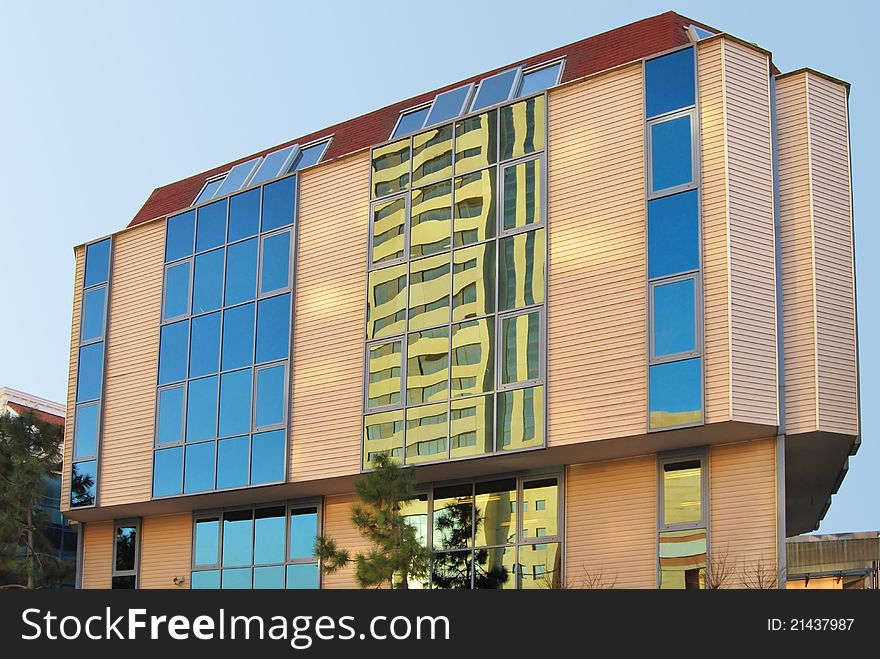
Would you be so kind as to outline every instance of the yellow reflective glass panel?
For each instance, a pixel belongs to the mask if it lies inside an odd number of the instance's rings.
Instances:
[[[516,552],[516,547],[500,547],[489,549],[478,549],[474,551],[474,589],[516,589],[516,574],[515,570]]]
[[[452,185],[451,180],[412,191],[410,235],[410,256],[414,258],[428,255],[443,251],[450,247],[452,227]]]
[[[497,205],[496,168],[491,168],[455,178],[454,233],[454,246],[462,246],[492,238],[496,235],[497,215]]]
[[[408,188],[410,176],[410,139],[403,140],[374,149],[372,153],[372,194],[373,198],[379,197],[398,192]]]
[[[452,325],[452,347],[451,382],[452,386],[451,397],[490,392],[494,389],[494,318],[483,319],[456,324]]]
[[[523,512],[522,535],[523,539],[538,538],[557,535],[559,531],[558,526],[558,510],[559,488],[557,479],[553,478],[542,479],[523,482]]]
[[[540,362],[539,358],[540,338],[540,316],[538,312],[524,314],[503,318],[501,323],[502,341],[501,370],[501,382],[505,385],[517,382],[526,382],[536,380],[540,377]]]
[[[501,451],[510,451],[541,446],[544,442],[544,386],[539,386],[531,388],[502,392],[497,395],[497,430]]]
[[[519,549],[520,588],[525,589],[558,589],[563,587],[561,568],[562,557],[559,543],[545,543],[547,544],[521,545]]]
[[[542,222],[543,182],[541,171],[541,158],[536,158],[503,168],[503,199],[502,226],[505,231],[524,227]]]
[[[517,158],[544,149],[546,141],[546,98],[542,95],[518,103],[501,108],[500,151],[502,160]]]
[[[702,518],[702,475],[701,464],[699,460],[693,460],[680,462],[663,464],[664,525],[699,522]]]
[[[406,203],[404,198],[398,198],[384,203],[378,203],[373,206],[372,223],[372,263],[376,264],[401,258],[404,256],[405,240]]]
[[[400,340],[388,343],[372,345],[368,348],[368,379],[367,408],[374,408],[398,404],[401,399],[401,388],[402,354]]]
[[[434,488],[433,511],[433,550],[438,551],[472,547],[473,493],[473,487],[471,483]]]
[[[484,316],[495,312],[495,278],[496,274],[495,255],[495,241],[456,250],[453,255],[452,321]]]
[[[701,589],[705,587],[705,578],[707,559],[707,538],[705,529],[694,529],[690,530],[661,532],[659,539],[660,589]]]
[[[453,400],[451,403],[450,416],[450,457],[454,459],[486,454],[494,451],[493,429],[494,425],[494,414],[493,395]]]
[[[502,311],[544,303],[545,296],[545,258],[546,254],[545,229],[511,235],[500,240],[500,253],[498,275],[499,286],[498,295],[498,309]]]
[[[448,323],[450,311],[450,269],[451,265],[449,254],[441,254],[410,262],[409,319],[409,330],[416,330]]]
[[[495,546],[515,543],[517,522],[516,510],[517,486],[515,477],[493,481],[483,482],[477,482],[475,486],[475,507],[474,511],[475,547]]]
[[[400,502],[401,514],[406,523],[413,527],[416,536],[419,542],[422,546],[427,547],[428,521],[428,498],[427,494],[419,494],[414,498]]]
[[[495,110],[457,122],[455,130],[455,165],[457,173],[463,173],[486,167],[496,162],[497,144],[497,115]]]
[[[364,449],[363,453],[364,463],[364,469],[372,469],[372,462],[375,456],[380,453],[389,453],[392,457],[400,459],[403,454],[403,410],[393,410],[364,416]]]
[[[369,272],[368,283],[367,338],[371,339],[403,333],[405,329],[406,311],[406,264],[402,264]]]
[[[413,136],[413,165],[412,182],[414,187],[452,178],[453,151],[453,124],[443,126]]]
[[[406,409],[406,445],[405,460],[406,464],[415,464],[427,462],[433,462],[446,459],[447,452],[448,413],[446,403],[442,403]]]
[[[433,554],[431,568],[431,587],[435,589],[460,590],[472,588],[472,573],[473,551],[464,551],[441,552]]]
[[[449,368],[448,370],[449,331],[448,326],[436,329],[408,334],[407,359],[407,403],[413,405],[447,400]]]

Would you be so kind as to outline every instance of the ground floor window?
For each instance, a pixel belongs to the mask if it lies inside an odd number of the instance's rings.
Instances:
[[[707,522],[708,494],[706,472],[706,454],[704,450],[662,455],[658,459],[659,472],[658,546],[659,584],[660,589],[705,589],[708,560]]]
[[[138,589],[139,548],[140,536],[140,520],[133,519],[115,522],[113,561],[111,584],[112,589]]]

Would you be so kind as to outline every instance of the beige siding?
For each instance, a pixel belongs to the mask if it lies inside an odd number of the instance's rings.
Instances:
[[[191,513],[184,514],[143,518],[141,530],[140,588],[178,588],[172,581],[175,576],[185,579],[183,588],[189,588],[190,575],[192,532],[193,526]]]
[[[566,580],[570,588],[584,588],[591,582],[618,588],[656,588],[657,543],[656,498],[657,469],[654,455],[622,460],[570,466],[566,477]]]
[[[112,571],[114,529],[112,520],[103,522],[90,522],[85,524],[83,532],[83,541],[82,588],[91,589],[110,588]]]
[[[82,285],[84,273],[85,247],[76,247],[75,252],[75,270],[70,349],[67,402],[68,418],[64,431],[62,484],[61,505],[61,510],[65,511],[69,509],[70,495],[69,497],[74,423],[78,358],[78,351],[82,297]]]
[[[336,541],[338,547],[349,550],[353,559],[357,552],[369,549],[369,542],[362,537],[351,521],[351,506],[357,501],[357,497],[353,494],[325,497],[323,513],[323,533]],[[353,566],[349,566],[336,573],[322,576],[322,588],[331,589],[358,588]]]
[[[553,446],[646,432],[646,299],[644,168],[644,139],[641,65],[634,65],[550,92],[548,225],[549,229],[548,342],[549,445]]]
[[[784,338],[785,412],[787,433],[793,434],[815,430],[817,426],[816,329],[816,316],[813,280],[813,256],[809,138],[805,76],[781,78],[776,85],[776,104],[782,279]]]
[[[292,392],[292,435],[289,479],[299,481],[358,473],[360,468],[363,359],[366,297],[366,275],[369,199],[369,153],[362,153],[302,174],[298,236]]]
[[[701,215],[703,239],[704,351],[705,385],[705,418],[708,423],[727,421],[731,418],[730,361],[731,326],[730,321],[729,242],[727,215],[728,185],[727,178],[723,40],[716,39],[698,44],[698,87],[700,110],[701,178]]]
[[[810,73],[807,79],[809,100],[810,136],[815,244],[816,297],[819,388],[819,429],[825,431],[857,435],[859,431],[855,335],[854,282],[847,97],[846,89],[841,85]]]
[[[720,570],[722,562],[729,576],[724,585],[728,587],[743,587],[743,580],[753,581],[760,566],[767,575],[775,578],[777,550],[775,438],[742,443],[714,446],[709,450],[711,562]]]
[[[99,491],[99,504],[104,506],[148,500],[151,492],[151,472],[163,272],[165,222],[153,222],[132,229],[118,235],[115,240],[110,302],[107,352],[108,356],[104,404],[104,420]]]

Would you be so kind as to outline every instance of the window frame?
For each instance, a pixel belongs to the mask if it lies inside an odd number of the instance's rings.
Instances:
[[[111,572],[111,590],[114,577],[135,577],[135,590],[140,589],[140,576],[142,533],[142,519],[138,517],[133,518],[126,518],[114,520],[114,524]],[[118,548],[117,539],[118,529],[124,527],[134,527],[136,535],[135,548],[135,566],[133,570],[117,570],[117,554]]]
[[[284,387],[282,399],[282,419],[279,423],[262,426],[258,425],[257,418],[258,374],[260,370],[267,370],[279,367],[283,369],[284,382],[289,382],[291,374],[288,360],[278,360],[252,366],[251,421],[251,431],[247,434],[251,435],[251,444],[253,440],[253,435],[274,430],[286,430],[288,425],[288,410],[290,403],[290,387]],[[217,440],[238,437],[242,435],[232,435],[225,437],[218,436]]]
[[[657,509],[658,533],[672,531],[699,529],[705,528],[708,536],[710,510],[709,465],[709,455],[708,447],[664,452],[657,455],[657,474],[658,500]],[[665,519],[665,492],[664,469],[666,465],[675,464],[699,460],[701,472],[701,518],[694,522],[666,524]]]
[[[255,156],[247,160],[237,163],[230,168],[226,175],[223,182],[214,197],[214,199],[219,199],[243,190],[250,186],[250,181],[264,160],[264,156]],[[249,164],[251,165],[250,169],[236,188],[224,191],[224,187],[229,179],[229,176],[238,168],[242,168]]]
[[[398,117],[392,130],[390,135],[389,140],[396,141],[412,135],[425,127],[425,123],[433,105],[433,97],[431,100],[402,110],[398,113]],[[428,112],[425,116],[420,127],[407,133],[397,134],[398,128],[404,116],[410,114],[420,111],[427,108]]]
[[[540,304],[496,313],[495,342],[495,392],[505,392],[513,390],[530,388],[546,384],[546,341],[545,310],[544,305]],[[534,379],[503,384],[502,370],[504,350],[503,321],[512,318],[529,315],[538,312],[538,325],[540,333],[538,343],[538,377]]]
[[[523,66],[516,66],[498,72],[483,78],[477,83],[471,99],[467,106],[467,113],[469,114],[487,110],[506,103],[514,98],[519,89],[523,74]],[[504,75],[511,72],[515,74],[506,98],[500,101],[478,108],[473,107],[485,82]]]
[[[104,341],[106,337],[107,323],[107,315],[109,311],[109,281],[104,283],[94,285],[83,289],[82,296],[82,309],[81,318],[85,319],[86,302],[86,298],[89,293],[100,289],[104,289],[104,299],[102,311],[102,319],[101,332],[99,336],[87,339],[83,339],[83,334],[84,324],[81,319],[79,331],[79,346],[82,347],[94,343]]]
[[[698,188],[701,177],[700,164],[700,154],[698,140],[699,133],[697,123],[699,119],[697,111],[699,105],[695,105],[665,113],[645,120],[646,132],[646,159],[648,200],[659,198]],[[654,190],[653,153],[653,127],[680,119],[688,116],[690,120],[690,142],[691,176],[690,181],[660,190]]]
[[[459,120],[466,111],[470,104],[476,86],[474,82],[470,82],[446,90],[436,94],[431,104],[431,108],[422,127],[423,129],[432,128]],[[433,113],[437,105],[436,101],[442,96],[456,92],[463,89],[466,90],[463,100],[456,114],[453,116],[433,122],[430,121]],[[454,127],[453,129],[453,142],[454,140]]]
[[[515,92],[511,98],[523,98],[545,92],[551,88],[557,86],[561,83],[564,73],[567,57],[564,55],[553,59],[526,67],[521,67],[519,78],[514,86]],[[559,72],[555,84],[547,87],[539,92],[523,95],[522,92],[522,85],[526,76],[540,70],[554,66],[560,64]]]
[[[211,176],[206,179],[199,192],[190,205],[192,207],[200,205],[213,199],[222,186],[222,181],[224,180],[231,170],[228,170],[223,173]],[[208,198],[200,200],[200,198],[209,184],[216,182],[220,180],[220,184],[215,192]]]
[[[296,153],[283,173],[272,179],[268,179],[260,184],[269,183],[288,175],[295,174],[302,170],[310,168],[321,164],[334,137],[334,134],[329,135],[298,146]],[[323,143],[323,148],[319,157],[315,163],[304,167],[295,167],[299,158],[304,151],[322,145]],[[299,202],[299,191],[297,188],[297,211]]]
[[[404,401],[406,394],[407,350],[407,333],[365,341],[364,364],[363,368],[365,383],[363,388],[362,417],[381,412],[405,408]],[[369,407],[369,375],[370,351],[374,346],[396,343],[400,343],[401,366],[399,380],[399,403],[373,407]]]
[[[702,292],[700,270],[694,270],[689,272],[648,280],[648,325],[649,365],[654,365],[686,360],[703,356],[703,324],[700,312],[702,308]],[[693,320],[694,340],[694,346],[692,350],[657,356],[656,351],[655,320],[656,307],[654,294],[657,288],[666,285],[678,283],[692,280],[694,284],[694,316]]]
[[[161,304],[161,325],[164,325],[179,321],[188,319],[192,317],[192,298],[194,293],[193,288],[194,284],[195,254],[175,261],[164,264]],[[168,294],[168,276],[171,269],[183,266],[185,263],[189,269],[187,282],[186,309],[184,313],[174,316],[166,316],[166,305]]]
[[[503,238],[541,228],[546,225],[547,209],[547,185],[548,177],[545,156],[545,152],[537,152],[506,161],[499,165],[499,176],[496,183],[498,199],[496,205],[498,216],[498,223],[496,227],[496,237],[499,241]],[[539,221],[520,227],[514,227],[510,229],[504,229],[504,216],[507,199],[504,190],[504,178],[507,170],[531,161],[538,161],[538,175],[542,191],[539,209]]]
[[[154,450],[161,448],[168,448],[181,445],[186,444],[185,429],[186,431],[186,417],[188,390],[188,378],[180,382],[165,384],[157,387],[156,399],[154,431],[153,435],[154,439],[153,446]],[[182,402],[180,432],[180,441],[172,443],[159,443],[159,429],[161,408],[159,403],[162,392],[172,389],[178,389],[182,389]]]
[[[258,248],[256,294],[255,301],[266,298],[275,296],[281,292],[293,290],[294,260],[295,256],[294,249],[294,244],[293,225],[289,225],[284,227],[276,229],[263,233],[257,235],[259,242]],[[265,243],[267,240],[280,235],[284,233],[289,233],[288,266],[287,279],[286,286],[266,291],[262,291]],[[225,299],[225,277],[226,269],[224,266],[223,289]],[[222,309],[227,307],[221,306]]]

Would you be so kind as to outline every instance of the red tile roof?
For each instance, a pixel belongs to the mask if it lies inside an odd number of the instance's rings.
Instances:
[[[519,65],[529,66],[564,56],[566,60],[562,83],[574,80],[686,44],[689,40],[685,28],[692,24],[714,29],[670,11],[498,68],[394,104],[347,121],[258,152],[179,181],[155,189],[128,226],[132,226],[158,218],[190,206],[208,178],[226,171],[234,165],[294,143],[304,144],[333,134],[333,139],[324,158],[325,162],[388,140],[401,110],[432,100],[437,93],[471,82],[475,82],[491,74]]]
[[[63,430],[65,422],[65,417],[46,412],[17,403],[10,401],[6,404],[19,415],[30,413],[37,417],[40,420],[44,422],[59,426]]]

